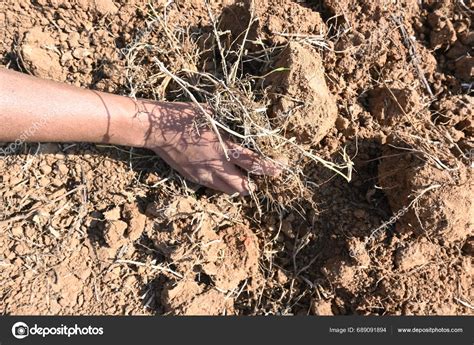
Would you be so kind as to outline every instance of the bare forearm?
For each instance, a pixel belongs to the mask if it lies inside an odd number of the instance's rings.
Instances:
[[[137,114],[140,103],[129,98],[75,87],[37,78],[0,68],[0,142],[14,141],[20,139],[24,141],[68,142],[76,142],[80,141],[110,143],[135,146],[140,144],[140,132],[143,127]]]

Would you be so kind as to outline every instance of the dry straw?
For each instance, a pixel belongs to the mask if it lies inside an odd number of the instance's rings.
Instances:
[[[225,146],[223,136],[255,151],[270,160],[280,165],[284,173],[277,180],[259,176],[256,181],[259,187],[252,196],[260,216],[264,211],[263,207],[279,211],[297,207],[302,211],[302,203],[312,200],[311,183],[305,175],[305,166],[310,162],[321,164],[346,180],[351,181],[353,163],[345,151],[342,152],[342,163],[338,164],[319,157],[312,149],[300,144],[293,138],[285,138],[281,123],[269,114],[270,101],[263,83],[265,77],[273,73],[283,73],[291,66],[281,66],[271,67],[276,56],[284,47],[269,46],[260,39],[249,41],[250,32],[258,19],[251,8],[250,18],[245,30],[237,37],[232,37],[228,31],[222,29],[210,5],[206,3],[209,26],[207,32],[190,32],[189,28],[181,27],[170,20],[169,4],[159,9],[150,4],[146,26],[131,45],[124,51],[127,61],[127,79],[131,97],[150,97],[160,100],[171,95],[174,99],[194,102],[204,115],[209,125],[216,133],[222,146]],[[245,68],[250,65],[258,66],[259,75],[248,73]],[[320,36],[311,39],[318,40],[318,47],[324,47],[324,40]],[[281,160],[282,156],[291,157],[290,163],[283,164]],[[214,64],[211,69],[198,68],[205,63]],[[302,40],[299,36],[288,36],[288,40]],[[212,113],[207,112],[203,103],[212,109]],[[250,44],[260,49],[247,49]],[[205,42],[198,45],[199,36]]]

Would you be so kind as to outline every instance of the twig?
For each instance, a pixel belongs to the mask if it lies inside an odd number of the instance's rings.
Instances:
[[[293,33],[289,33],[273,32],[273,34],[292,39],[295,39],[315,46],[324,48],[329,50],[329,46],[326,42],[325,37],[324,35],[315,35],[307,34]]]
[[[164,267],[160,265],[153,265],[140,262],[131,260],[120,259],[115,261],[115,263],[120,263],[138,266],[147,267],[157,270],[167,272],[177,277],[182,279],[183,277],[184,276],[166,267]]]
[[[430,96],[431,98],[435,98],[434,97],[433,93],[427,81],[423,71],[420,64],[416,48],[412,40],[409,36],[400,16],[391,15],[391,17],[394,22],[398,27],[403,37],[405,46],[408,48],[411,60],[416,69],[418,75]]]
[[[221,63],[224,75],[226,80],[228,80],[228,74],[226,60],[223,47],[222,46],[220,39],[220,35],[218,31],[216,21],[208,2],[208,0],[206,0],[205,3],[208,13],[210,19],[212,24],[214,34],[216,38],[216,40],[218,47],[219,52],[221,56]]]
[[[252,26],[255,21],[254,4],[253,0],[252,1],[250,7],[251,8],[250,12],[250,16],[249,23],[246,29],[241,46],[240,47],[238,57],[231,70],[230,79],[226,81],[228,85],[233,85],[237,76],[237,74],[238,68],[242,60],[243,55],[245,46],[248,36],[249,33]]]
[[[474,310],[474,306],[456,297],[454,297],[454,301],[455,300],[459,303],[468,308]]]

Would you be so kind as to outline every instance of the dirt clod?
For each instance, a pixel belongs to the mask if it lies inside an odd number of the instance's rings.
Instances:
[[[224,294],[216,290],[203,291],[201,287],[195,282],[188,281],[184,282],[180,282],[175,286],[166,286],[162,295],[162,299],[165,310],[174,314],[183,315],[231,315],[233,312],[233,301],[231,298],[227,298]]]
[[[384,151],[385,157],[379,165],[379,181],[387,196],[391,206],[395,212],[402,211],[397,227],[400,232],[411,232],[418,235],[425,234],[440,234],[448,241],[454,241],[463,240],[473,230],[474,211],[473,202],[470,194],[473,187],[472,171],[468,170],[463,166],[459,167],[457,176],[454,180],[447,171],[448,167],[436,166],[427,163],[423,154],[403,153],[392,147],[386,147]],[[428,195],[424,195],[409,207],[409,203],[431,186],[433,189]]]
[[[329,91],[326,84],[323,63],[319,54],[297,43],[290,43],[275,63],[275,68],[282,68],[286,70],[272,73],[267,82],[271,85],[271,96],[274,102],[272,110],[274,116],[281,122],[288,138],[296,137],[297,142],[313,146],[321,140],[335,124],[337,116],[337,108],[333,97]]]
[[[436,252],[436,248],[434,245],[427,243],[414,243],[409,246],[399,249],[396,254],[395,261],[396,266],[403,271],[407,271],[412,269],[426,264],[435,256]]]
[[[384,87],[372,90],[369,94],[369,108],[372,115],[381,123],[387,125],[395,125],[408,120],[410,116],[421,109],[420,98],[415,91],[403,89],[392,89]]]
[[[333,315],[331,302],[329,301],[321,300],[323,301],[314,301],[312,307],[312,312],[314,315],[323,316],[329,316]]]
[[[95,8],[100,15],[105,15],[110,14],[112,15],[117,13],[118,12],[118,8],[114,3],[114,1],[110,0],[94,0],[94,2]]]
[[[104,234],[106,243],[112,248],[116,248],[123,244],[124,240],[125,232],[128,226],[126,222],[119,220],[110,221],[106,224]]]
[[[26,66],[31,72],[33,74],[39,77],[56,80],[63,80],[63,74],[60,62],[59,50],[56,47],[56,43],[53,37],[46,31],[45,31],[40,27],[34,27],[25,34],[21,47],[21,53],[22,59]]]

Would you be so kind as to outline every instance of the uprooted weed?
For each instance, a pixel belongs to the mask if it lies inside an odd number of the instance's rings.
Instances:
[[[285,119],[269,112],[271,104],[264,81],[266,77],[274,73],[284,73],[288,66],[272,66],[272,62],[284,47],[273,45],[258,38],[251,41],[249,34],[257,18],[251,13],[247,29],[237,37],[232,37],[230,32],[222,29],[212,9],[208,6],[208,27],[198,29],[180,26],[177,18],[171,18],[167,6],[156,8],[149,5],[146,26],[124,52],[127,60],[127,81],[131,97],[144,97],[161,100],[193,101],[206,116],[207,122],[216,133],[222,144],[224,136],[258,153],[281,167],[283,172],[278,178],[253,175],[259,171],[251,171],[249,175],[257,186],[252,195],[257,210],[256,217],[268,210],[284,211],[290,208],[302,211],[303,203],[312,203],[312,185],[304,171],[308,163],[313,162],[321,164],[347,180],[351,180],[352,162],[343,151],[343,165],[327,161],[312,152],[311,148],[300,144],[293,138],[285,138],[282,127]],[[212,115],[205,111],[202,104],[207,104],[212,110]],[[226,149],[227,155],[236,153]],[[246,49],[251,43],[254,49]]]

